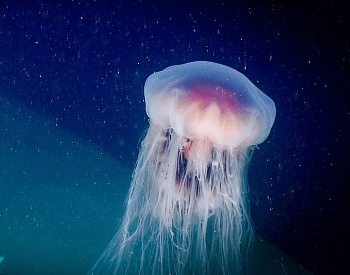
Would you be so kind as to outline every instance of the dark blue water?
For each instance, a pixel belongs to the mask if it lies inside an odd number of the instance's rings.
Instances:
[[[132,1],[70,1],[63,5],[34,1],[31,5],[10,1],[0,6],[0,70],[1,126],[0,231],[0,256],[6,256],[0,267],[7,274],[23,274],[30,267],[32,273],[80,274],[86,272],[103,250],[120,219],[132,169],[137,157],[139,141],[148,123],[145,111],[143,85],[149,75],[168,66],[198,60],[207,60],[227,65],[245,74],[254,84],[275,101],[277,112],[276,122],[268,139],[254,153],[249,174],[251,190],[251,209],[256,231],[265,240],[274,244],[301,265],[316,274],[339,274],[340,267],[346,267],[345,255],[341,251],[346,248],[349,235],[349,151],[349,36],[344,9],[337,1],[318,1],[308,8],[296,1],[232,3],[228,1],[194,1],[181,6],[175,1],[160,2]]]

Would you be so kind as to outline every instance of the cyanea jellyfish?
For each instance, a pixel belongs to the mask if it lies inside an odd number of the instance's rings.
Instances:
[[[121,226],[95,267],[94,273],[110,271],[119,274],[240,274],[246,273],[248,258],[253,231],[250,219],[248,201],[247,168],[254,145],[262,143],[268,136],[275,119],[276,111],[274,102],[242,74],[231,68],[215,63],[199,61],[171,67],[151,75],[146,81],[145,88],[146,111],[150,119],[150,126],[142,143],[127,201],[126,212]]]

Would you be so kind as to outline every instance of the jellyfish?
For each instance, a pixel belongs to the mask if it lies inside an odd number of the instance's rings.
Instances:
[[[249,257],[253,236],[253,230],[249,209],[247,171],[253,149],[267,138],[275,119],[276,113],[274,102],[241,73],[229,67],[214,62],[198,61],[169,67],[148,77],[144,90],[147,114],[149,118],[149,127],[142,142],[126,203],[126,209],[120,228],[93,269],[93,273],[140,274],[246,274],[249,266]]]

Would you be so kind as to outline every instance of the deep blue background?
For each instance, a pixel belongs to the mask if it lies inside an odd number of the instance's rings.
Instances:
[[[308,269],[318,274],[339,274],[340,267],[347,268],[346,252],[348,248],[350,208],[348,202],[350,177],[349,172],[349,79],[350,43],[346,7],[339,1],[313,1],[313,6],[306,6],[300,1],[248,1],[244,3],[232,3],[228,1],[105,1],[66,1],[62,4],[46,1],[35,1],[31,4],[21,4],[16,0],[0,5],[0,92],[3,97],[20,101],[36,113],[45,115],[58,125],[100,146],[103,151],[111,153],[122,162],[133,166],[137,157],[139,140],[148,124],[143,95],[143,85],[149,75],[168,66],[198,60],[206,60],[224,64],[239,70],[276,102],[277,118],[269,138],[254,154],[249,174],[252,214],[257,233],[276,245]]]

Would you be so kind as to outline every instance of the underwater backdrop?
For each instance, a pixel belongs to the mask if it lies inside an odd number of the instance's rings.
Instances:
[[[56,1],[3,1],[0,5],[0,274],[87,274],[100,256],[119,226],[125,210],[125,203],[142,138],[148,125],[143,90],[148,76],[169,66],[201,60],[224,64],[244,74],[260,89],[275,101],[277,112],[275,123],[267,140],[254,151],[248,173],[250,210],[257,240],[251,267],[253,274],[337,274],[349,268],[346,255],[349,237],[350,153],[349,113],[350,40],[346,10],[340,1],[319,1],[307,6],[301,1],[188,1],[180,4],[176,1],[82,1]]]

